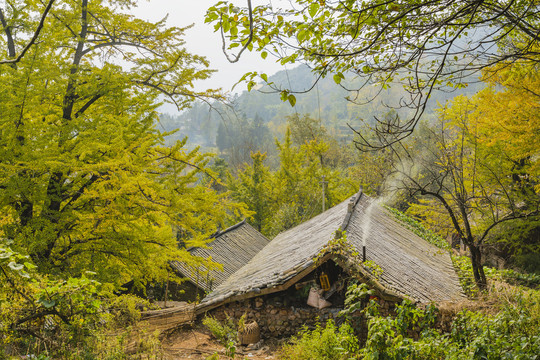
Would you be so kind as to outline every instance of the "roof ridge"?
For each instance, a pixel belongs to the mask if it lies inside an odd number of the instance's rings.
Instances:
[[[246,219],[245,217],[242,221],[229,227],[224,230],[220,231],[219,229],[213,234],[209,237],[210,239],[214,238],[214,239],[226,233],[236,229],[246,223]]]
[[[210,244],[218,237],[226,233],[236,229],[243,225],[247,223],[246,220],[248,219],[244,218],[242,221],[229,227],[224,230],[220,231],[219,229],[207,238],[207,239],[212,241],[207,243]],[[191,246],[185,249],[189,252],[193,250],[199,249],[202,247],[198,246]]]
[[[350,199],[345,217],[341,227],[337,230],[342,232],[346,230],[348,226],[353,212],[356,206],[363,195],[363,188],[364,187],[360,186],[359,192],[354,196]]]

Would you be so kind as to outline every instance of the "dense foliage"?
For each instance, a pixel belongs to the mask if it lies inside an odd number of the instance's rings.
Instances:
[[[264,164],[267,155],[259,152],[251,154],[252,164],[245,164],[244,168],[238,172],[238,177],[229,176],[228,186],[231,191],[233,199],[246,203],[249,209],[255,212],[253,219],[254,226],[267,235],[274,236],[281,232],[309,219],[323,211],[323,202],[326,209],[337,204],[358,191],[358,182],[354,179],[348,179],[343,168],[332,162],[335,158],[330,146],[323,137],[317,137],[306,139],[296,146],[293,142],[293,134],[299,134],[288,129],[283,142],[276,141],[280,166],[273,172]]]
[[[156,336],[137,323],[140,318],[140,311],[152,308],[148,301],[129,295],[116,296],[112,291],[112,286],[95,280],[95,273],[89,272],[79,277],[62,278],[40,274],[27,255],[22,255],[11,248],[12,242],[4,239],[0,244],[0,272],[3,278],[0,288],[0,358],[11,355],[30,354],[44,358],[111,358],[122,359],[127,358],[126,347],[131,343],[139,344],[142,352],[153,352],[157,354],[159,342]]]
[[[536,330],[540,323],[538,310],[539,292],[521,292],[510,294],[510,301],[502,300],[500,312],[492,314],[465,310],[457,314],[452,323],[450,333],[444,333],[432,326],[435,319],[431,308],[421,310],[404,303],[397,308],[397,317],[389,317],[371,316],[369,322],[369,332],[367,344],[360,353],[360,358],[369,359],[402,359],[406,358],[425,359],[536,359],[540,351],[540,337]],[[418,334],[417,338],[411,336],[406,332],[410,328]]]
[[[363,310],[368,322],[368,336],[362,348],[358,348],[359,341],[346,323],[337,328],[331,321],[324,328],[318,327],[313,330],[303,330],[283,348],[284,358],[291,359],[367,359],[373,360],[427,359],[537,359],[540,352],[540,336],[537,331],[540,321],[539,311],[540,295],[539,291],[504,287],[500,290],[493,290],[487,300],[492,307],[481,310],[460,310],[450,318],[441,316],[442,311],[451,314],[451,310],[430,305],[424,308],[420,308],[407,301],[397,306],[393,316],[380,316],[377,303],[371,301]],[[451,323],[442,324],[443,319]],[[363,302],[354,302],[354,306]]]
[[[112,292],[128,282],[136,285],[167,278],[169,260],[195,262],[185,246],[203,246],[210,233],[243,210],[200,179],[213,174],[206,168],[210,156],[185,147],[186,139],[164,147],[163,134],[155,128],[161,93],[181,110],[197,98],[220,97],[215,91],[197,92],[192,89],[194,80],[207,78],[211,74],[205,59],[187,52],[183,47],[182,37],[185,29],[167,27],[164,21],[153,23],[130,16],[131,1],[59,1],[13,1],[0,5],[1,34],[0,87],[0,270],[1,327],[0,346],[16,354],[24,345],[26,352],[48,351],[57,356],[70,356],[70,349],[97,338],[94,333],[109,321],[104,319],[116,297]]]
[[[524,248],[538,252],[533,242],[527,240],[532,229],[538,228],[540,217],[540,202],[538,196],[539,175],[537,171],[539,159],[531,153],[538,151],[538,142],[531,139],[525,146],[522,139],[528,139],[524,126],[533,134],[538,125],[538,95],[519,95],[536,87],[537,77],[536,67],[522,63],[515,63],[502,69],[488,69],[484,75],[490,79],[490,86],[471,97],[458,96],[440,110],[439,120],[435,123],[421,127],[404,145],[389,147],[403,160],[396,168],[396,189],[405,193],[415,202],[408,211],[422,219],[440,234],[446,237],[454,236],[469,249],[477,286],[484,287],[486,283],[482,268],[485,244],[496,241],[503,244],[514,253],[518,253]],[[528,226],[524,226],[524,219]],[[523,231],[517,232],[520,227]]]
[[[290,343],[284,346],[281,351],[281,358],[289,360],[324,360],[340,360],[353,358],[359,349],[359,345],[352,328],[346,323],[338,326],[330,319],[323,328],[319,323],[312,331],[305,328],[295,337],[290,340]]]
[[[209,70],[197,70],[206,65],[205,59],[190,54],[182,48],[183,29],[165,27],[164,23],[148,23],[121,12],[129,4],[122,2],[105,3],[83,0],[79,2],[55,3],[41,32],[40,39],[18,63],[0,65],[0,133],[0,189],[0,228],[1,236],[12,239],[14,249],[29,255],[42,272],[78,276],[88,270],[96,272],[98,279],[118,286],[132,280],[164,277],[164,267],[169,259],[189,259],[185,250],[178,249],[173,231],[180,228],[190,242],[199,243],[227,217],[223,198],[208,188],[195,185],[208,160],[206,154],[185,150],[185,140],[167,148],[163,146],[163,135],[154,128],[159,93],[164,91],[172,95],[168,98],[182,108],[197,96],[213,96],[213,92],[198,94],[190,89],[192,80],[209,77]],[[41,10],[40,3],[15,2],[5,12],[12,32],[0,40],[2,46],[20,46],[37,21],[36,12]],[[123,67],[117,64],[119,57],[129,64]]]

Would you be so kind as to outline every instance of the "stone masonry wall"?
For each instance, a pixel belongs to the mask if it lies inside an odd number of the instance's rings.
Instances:
[[[324,324],[327,320],[332,319],[338,324],[342,323],[342,318],[337,315],[342,308],[331,307],[323,309],[318,309],[305,305],[301,307],[272,302],[268,297],[262,296],[242,301],[229,303],[210,311],[208,315],[215,317],[218,321],[224,321],[228,318],[232,319],[236,324],[243,314],[246,314],[246,324],[254,320],[258,323],[261,333],[261,339],[288,337],[297,334],[305,324],[308,328],[314,327],[318,323]],[[367,335],[367,327],[364,317],[358,317],[352,326],[357,330],[360,339],[365,339]],[[394,303],[378,299],[374,299],[380,304],[380,313],[385,316],[393,313]]]

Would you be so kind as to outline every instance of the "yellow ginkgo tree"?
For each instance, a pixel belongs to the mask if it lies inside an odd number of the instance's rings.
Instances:
[[[474,99],[477,108],[475,119],[478,123],[481,142],[491,148],[504,147],[505,153],[515,165],[515,170],[522,173],[516,174],[524,184],[532,185],[537,193],[540,193],[540,76],[538,66],[527,62],[501,65],[486,72],[484,78],[490,86],[476,95]],[[504,91],[496,91],[502,87]]]
[[[417,203],[410,209],[417,215],[445,225],[451,224],[452,232],[457,235],[469,250],[473,268],[474,278],[479,288],[486,288],[486,279],[482,268],[484,247],[491,234],[503,224],[509,224],[517,220],[538,221],[540,214],[540,199],[534,189],[538,190],[538,167],[539,143],[534,134],[538,131],[538,101],[535,97],[535,74],[518,74],[521,70],[516,64],[505,72],[497,72],[501,76],[496,83],[470,98],[459,96],[440,111],[438,123],[425,128],[410,143],[395,149],[403,159],[411,159],[401,163],[398,170],[401,177],[400,188],[408,193],[411,197],[429,199]],[[520,77],[508,82],[510,78],[516,75]],[[502,90],[494,85],[503,85]]]
[[[53,1],[49,2],[10,0],[7,5],[0,4],[0,218],[0,236],[10,239],[14,250],[28,255],[42,273],[77,276],[89,270],[95,272],[98,280],[119,286],[129,281],[141,282],[165,277],[168,260],[194,261],[184,247],[178,247],[175,231],[180,231],[187,246],[202,245],[207,237],[239,207],[227,207],[227,200],[209,187],[201,185],[200,178],[206,171],[208,156],[196,150],[186,151],[185,140],[170,147],[163,146],[163,134],[156,130],[157,108],[164,99],[181,109],[197,98],[220,97],[217,91],[193,91],[193,82],[211,76],[206,59],[186,52],[182,38],[185,29],[167,27],[164,20],[153,23],[136,18],[128,13],[134,2],[121,0],[105,1],[97,0]]]

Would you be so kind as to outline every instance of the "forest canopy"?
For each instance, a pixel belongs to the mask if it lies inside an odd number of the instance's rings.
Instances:
[[[119,286],[133,280],[137,282],[166,277],[166,262],[171,259],[190,261],[189,253],[177,246],[175,232],[181,231],[188,245],[201,244],[235,209],[225,206],[227,199],[200,183],[201,174],[211,174],[206,167],[209,157],[197,150],[185,150],[185,140],[168,147],[163,146],[163,135],[155,127],[160,93],[182,110],[196,98],[216,98],[220,96],[216,91],[195,92],[191,82],[211,76],[206,59],[189,53],[183,46],[184,29],[167,27],[164,20],[153,24],[136,18],[124,12],[133,4],[123,1],[52,1],[46,9],[41,2],[10,1],[9,6],[0,8],[3,31],[0,41],[4,57],[0,66],[0,176],[0,235],[10,240],[13,249],[27,255],[45,273],[79,276],[86,271],[96,272],[97,279]],[[36,29],[40,29],[38,40],[29,49],[25,48]]]

